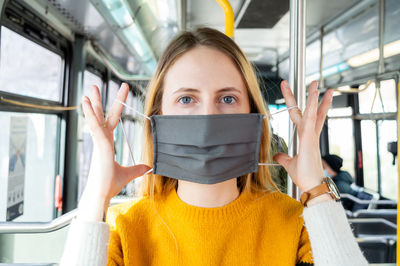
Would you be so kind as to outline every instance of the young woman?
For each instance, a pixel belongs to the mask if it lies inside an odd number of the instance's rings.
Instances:
[[[326,193],[307,202],[307,207],[277,190],[271,178],[268,165],[256,165],[269,162],[270,134],[265,106],[252,67],[240,49],[232,40],[216,30],[202,28],[192,32],[182,33],[168,46],[160,60],[155,74],[149,85],[146,97],[144,138],[145,164],[128,167],[122,167],[114,161],[113,132],[118,123],[128,92],[128,86],[123,84],[109,114],[104,118],[98,89],[94,87],[91,101],[86,96],[83,100],[84,112],[93,136],[94,150],[88,182],[80,202],[77,219],[72,222],[61,265],[169,265],[367,265],[348,224],[342,206]],[[331,91],[326,92],[319,108],[317,82],[310,84],[307,105],[303,113],[297,108],[289,109],[290,117],[297,127],[300,141],[299,152],[293,159],[285,154],[278,154],[273,159],[285,168],[297,186],[305,193],[320,185],[324,177],[319,149],[319,137],[332,97]],[[110,208],[107,214],[107,224],[103,221],[110,199],[134,178],[144,174],[150,170],[154,171],[144,176],[140,198],[134,201]],[[287,82],[283,81],[281,87],[288,107],[295,107],[296,103]]]

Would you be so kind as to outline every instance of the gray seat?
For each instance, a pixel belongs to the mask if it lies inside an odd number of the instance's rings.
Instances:
[[[397,245],[397,241],[396,239],[392,239],[390,240],[389,241],[389,262],[393,262],[394,264],[396,261]]]
[[[389,245],[386,239],[377,238],[373,239],[360,239],[360,237],[357,241],[362,252],[369,263],[388,263],[389,261]]]
[[[383,218],[395,224],[397,224],[397,210],[395,209],[375,209],[371,210],[359,210],[353,213],[353,217],[356,218]]]
[[[391,237],[397,235],[397,225],[386,220],[382,218],[351,218],[349,220],[350,224],[353,229],[354,235],[357,237],[364,237],[377,235],[378,236],[387,236]]]

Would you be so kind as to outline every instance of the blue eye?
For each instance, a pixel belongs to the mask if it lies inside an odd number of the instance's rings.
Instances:
[[[221,100],[221,102],[228,104],[231,104],[235,102],[236,101],[234,97],[232,96],[224,96]]]
[[[181,97],[178,101],[180,103],[185,104],[189,104],[191,103],[193,99],[192,98],[188,96],[183,96],[185,97]]]

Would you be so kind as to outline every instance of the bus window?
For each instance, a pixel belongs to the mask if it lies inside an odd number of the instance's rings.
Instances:
[[[396,112],[396,89],[395,82],[392,78],[391,80],[380,81],[380,92],[382,97],[382,101],[381,100],[380,96],[375,83],[372,83],[366,90],[359,93],[359,97],[360,113],[373,113],[392,112]],[[365,85],[361,85],[360,88],[361,89],[365,88]],[[383,102],[384,109],[382,107],[382,102]]]
[[[362,147],[363,168],[364,182],[364,187],[372,190],[376,192],[378,191],[378,175],[377,164],[376,133],[376,126],[375,121],[369,120],[362,120],[361,123]]]
[[[3,26],[1,29],[1,47],[0,86],[0,90],[6,92],[48,100],[52,101],[61,102],[62,98],[62,90],[61,86],[62,82],[64,62],[61,56],[35,43]]]
[[[137,116],[135,112],[127,108],[124,108],[123,112],[124,120],[124,128],[127,135],[127,140],[124,139],[122,147],[122,165],[130,166],[133,165],[128,145],[130,146],[134,160],[137,163],[141,162],[142,160],[143,124],[142,118]],[[138,111],[143,112],[143,104],[142,100],[138,97],[133,96],[131,92],[130,92],[127,99],[126,104],[131,107]],[[141,177],[132,180],[134,181],[128,184],[123,192],[130,196],[134,196],[137,188],[141,181]]]
[[[338,108],[330,109],[328,113],[328,125],[329,147],[329,153],[338,155],[343,158],[343,165],[342,169],[349,172],[353,178],[355,177],[354,168],[354,153],[355,155],[354,139],[348,136],[353,136],[353,123],[351,118],[352,112],[351,106],[344,108]],[[334,118],[337,117],[342,117],[349,116],[349,118]]]
[[[127,140],[129,144],[132,149],[133,156],[135,161],[137,162],[141,160],[142,153],[141,146],[142,140],[143,124],[142,117],[138,117],[136,113],[128,108],[124,108],[123,116],[124,115],[127,117],[124,120],[124,127],[127,134]],[[143,112],[143,103],[138,97],[134,97],[130,92],[127,99],[126,104],[131,107],[138,111]],[[123,159],[122,161],[124,165],[132,165],[132,161],[130,157],[129,150],[126,143],[124,143],[123,147]]]
[[[53,219],[54,203],[54,183],[57,172],[57,153],[60,152],[57,148],[57,131],[59,119],[56,115],[26,113],[4,112],[0,112],[0,119],[2,127],[0,131],[0,162],[1,162],[0,175],[0,221],[49,221]]]
[[[106,111],[109,111],[113,103],[114,99],[115,99],[120,86],[121,85],[112,80],[109,83],[108,87],[107,100],[106,107]]]
[[[379,94],[375,100],[375,104],[372,106],[373,101],[376,88],[374,82],[370,84],[370,85],[366,90],[365,88],[365,84],[361,85],[358,89],[363,90],[358,94],[359,96],[359,112],[362,113],[373,113],[382,112],[382,110],[379,99]]]
[[[60,145],[60,140],[65,134],[65,125],[59,112],[47,110],[45,114],[23,107],[15,108],[9,105],[4,107],[0,113],[0,120],[2,127],[0,134],[0,221],[50,221],[55,217],[54,196],[55,176],[63,174],[62,161],[63,144]],[[63,90],[64,56],[47,49],[45,41],[43,41],[43,46],[22,36],[6,27],[1,26],[1,41],[0,90],[3,97],[17,97],[19,102],[31,104],[32,98],[40,98],[35,102],[44,105],[61,105],[63,97]]]
[[[387,112],[395,112],[397,111],[396,94],[396,83],[394,79],[389,79],[391,80],[384,80],[380,82],[381,90],[382,97],[384,105],[384,111]]]
[[[278,112],[287,108],[286,105],[269,105],[268,108],[271,114],[277,113],[270,119],[271,126],[273,133],[281,137],[285,140],[286,144],[287,145],[293,141],[293,136],[289,136],[289,112],[285,111],[286,112]]]
[[[87,70],[85,70],[84,75],[84,90],[83,95],[88,96],[90,97],[91,93],[91,87],[94,85],[98,86],[100,90],[100,93],[102,93],[103,81],[101,77]]]
[[[379,149],[380,153],[381,175],[381,182],[382,196],[386,197],[392,200],[397,200],[398,196],[398,179],[397,166],[398,160],[395,160],[395,164],[393,164],[393,156],[387,149],[387,143],[397,140],[397,124],[395,120],[385,120],[379,122]]]

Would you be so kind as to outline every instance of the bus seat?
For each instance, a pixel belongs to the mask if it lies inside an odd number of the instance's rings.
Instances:
[[[377,238],[369,239],[358,238],[357,241],[362,252],[369,263],[385,263],[389,262],[389,245],[386,239]]]
[[[353,212],[353,217],[356,218],[383,218],[395,224],[397,224],[397,210],[395,209],[376,209],[374,210],[359,210],[354,213]]]
[[[374,236],[372,235],[386,236],[391,237],[397,235],[397,225],[386,220],[382,218],[350,218],[349,221],[353,230],[354,235],[357,237]]]
[[[394,263],[396,262],[396,255],[397,241],[396,239],[393,239],[389,240],[389,262]]]

